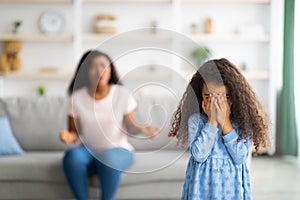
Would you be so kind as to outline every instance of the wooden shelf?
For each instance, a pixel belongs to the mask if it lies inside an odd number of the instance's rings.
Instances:
[[[72,78],[73,74],[74,73],[68,72],[53,72],[49,73],[36,71],[28,72],[24,71],[26,72],[14,72],[7,74],[0,74],[1,77],[9,79],[43,79],[62,80],[68,80]]]
[[[85,3],[172,3],[172,0],[81,0]]]
[[[241,71],[243,75],[244,75],[247,80],[269,80],[269,72],[266,70],[249,70],[245,71]],[[191,79],[195,72],[190,70],[183,70],[181,73],[183,77],[187,78],[188,80]]]
[[[264,4],[268,4],[272,1],[270,0],[182,0],[184,4],[185,2],[188,3],[216,3],[255,3]]]
[[[114,40],[122,42],[131,41],[129,42],[134,41],[153,42],[166,42],[171,41],[171,37],[167,36],[168,35],[150,34],[146,34],[141,37],[141,35],[131,35],[127,37],[126,38],[121,35],[115,34],[104,34],[88,33],[90,34],[85,34],[81,36],[82,41],[89,42],[102,42],[104,41],[112,38],[115,37]]]
[[[102,42],[111,38],[115,36],[114,34],[97,34],[91,33],[89,34],[85,34],[80,37],[82,41],[94,41],[92,42],[97,41]]]
[[[203,34],[191,34],[186,36],[188,37],[196,42],[269,42],[269,35],[240,35],[236,34],[223,36]],[[70,42],[73,40],[73,36],[70,34],[64,34],[50,35],[42,34],[22,34],[18,35],[10,34],[0,34],[0,41],[13,40],[20,40],[26,42]],[[126,38],[126,41],[141,41],[156,42],[171,41],[171,38],[169,36],[159,35],[153,35],[149,34],[142,37],[135,37],[134,35]],[[102,42],[106,40],[110,39],[116,36],[116,40],[122,39],[122,35],[119,39],[118,35],[106,34],[101,34],[92,33],[88,34],[85,34],[81,36],[82,41],[87,41],[96,42],[94,41]]]
[[[188,34],[190,35],[186,35],[196,42],[269,42],[269,35],[243,35],[239,34],[225,35],[218,35],[200,34]]]
[[[13,40],[18,40],[26,42],[70,42],[73,40],[73,36],[70,34],[48,34],[50,35],[44,34],[0,34],[0,41]]]
[[[142,76],[141,73],[130,72],[124,73],[125,72],[120,72],[120,77],[123,82],[123,80],[132,81],[144,81],[142,82],[148,81],[152,81],[171,80],[172,78],[172,74],[170,73],[164,72],[164,73],[157,71],[144,71]]]
[[[245,77],[246,79],[251,80],[268,80],[269,78],[269,72],[266,70],[248,70],[246,71],[242,71],[242,73]]]
[[[0,0],[0,3],[71,3],[74,1],[72,0]]]

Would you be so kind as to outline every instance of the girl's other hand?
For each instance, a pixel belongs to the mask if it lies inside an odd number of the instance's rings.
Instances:
[[[230,118],[231,110],[231,102],[227,100],[226,95],[227,94],[218,94],[216,98],[217,99],[215,103],[216,108],[217,112],[217,122],[219,123],[223,130],[224,130],[224,127],[227,131],[227,128],[225,127],[229,127],[229,129],[233,128],[231,126]]]
[[[64,143],[69,144],[73,144],[78,140],[78,136],[77,133],[73,132],[70,132],[66,130],[62,130],[60,133],[60,138]]]
[[[216,126],[218,125],[217,118],[217,111],[215,106],[216,100],[216,96],[213,92],[213,94],[210,94],[209,98],[205,101],[202,101],[202,107],[204,111],[208,117],[208,123],[214,126]]]

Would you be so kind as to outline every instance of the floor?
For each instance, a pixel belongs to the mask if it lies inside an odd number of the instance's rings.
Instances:
[[[274,157],[264,156],[252,157],[251,167],[252,179],[253,196],[253,200],[300,200],[300,165],[297,164],[296,161],[290,158]]]
[[[275,157],[262,156],[258,157],[254,157],[251,163],[253,195],[253,200],[300,200],[300,166],[297,165],[296,161],[290,158],[283,158]]]

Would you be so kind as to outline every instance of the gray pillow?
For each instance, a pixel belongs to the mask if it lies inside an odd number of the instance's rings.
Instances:
[[[60,130],[67,128],[67,97],[39,97],[31,98],[19,97],[17,98],[11,98],[3,99],[2,101],[5,105],[7,116],[8,116],[14,133],[16,138],[19,142],[25,151],[31,150],[54,150],[63,150],[69,147],[61,142],[59,138],[59,134]]]

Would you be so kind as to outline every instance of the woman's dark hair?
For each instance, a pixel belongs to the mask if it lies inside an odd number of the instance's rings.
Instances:
[[[203,85],[207,83],[215,83],[219,85],[225,85],[228,89],[229,93],[229,97],[232,103],[231,110],[231,118],[236,126],[241,132],[238,138],[238,142],[243,139],[247,140],[252,139],[257,152],[261,147],[265,148],[269,146],[269,122],[268,115],[261,104],[256,95],[247,81],[238,69],[226,59],[222,58],[223,59],[210,60],[205,63],[196,71],[188,85],[187,88],[180,101],[177,109],[173,115],[171,122],[171,126],[169,136],[176,136],[178,140],[178,144],[184,147],[187,147],[188,141],[188,119],[192,114],[201,112],[202,115],[206,115],[201,105],[203,100],[202,93]]]
[[[89,81],[88,72],[91,66],[94,59],[95,58],[99,56],[103,56],[107,58],[110,64],[111,74],[109,81],[109,84],[122,84],[120,81],[118,74],[114,65],[112,61],[108,55],[104,53],[97,50],[90,50],[85,53],[84,54],[81,58],[76,69],[76,71],[68,88],[68,94],[70,95],[75,91],[83,87],[89,87],[90,82]]]

